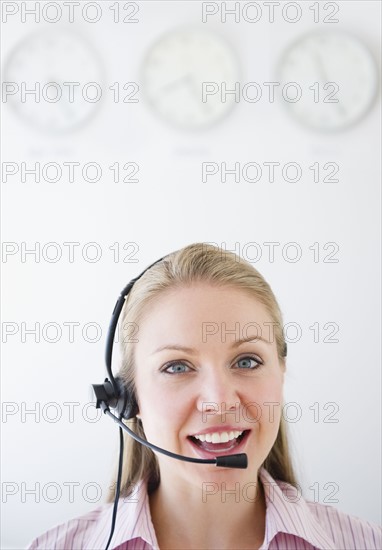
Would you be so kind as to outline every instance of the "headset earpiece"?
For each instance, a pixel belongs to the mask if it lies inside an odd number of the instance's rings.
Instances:
[[[117,392],[116,392],[112,383],[106,378],[103,384],[93,385],[93,389],[96,396],[96,407],[98,408],[103,400],[110,408],[115,409],[118,416],[127,419],[135,417],[139,410],[138,405],[136,401],[135,394],[132,388],[128,387],[120,377],[116,377],[114,379]]]

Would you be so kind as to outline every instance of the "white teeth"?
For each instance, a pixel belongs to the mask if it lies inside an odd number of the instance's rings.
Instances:
[[[232,431],[228,432],[224,432],[216,433],[218,432],[197,435],[193,436],[203,442],[216,443],[224,443],[232,440],[236,438],[244,432],[242,431]]]
[[[220,434],[220,442],[223,443],[228,442],[229,440],[229,434],[226,432],[224,432]]]

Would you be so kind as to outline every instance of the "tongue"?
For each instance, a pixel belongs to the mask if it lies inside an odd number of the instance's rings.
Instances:
[[[197,445],[203,449],[209,451],[217,451],[227,449],[227,450],[233,448],[238,445],[237,439],[222,443],[218,443],[202,442],[199,440]]]

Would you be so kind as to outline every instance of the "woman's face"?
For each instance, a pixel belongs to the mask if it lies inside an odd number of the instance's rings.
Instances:
[[[202,282],[189,287],[184,287],[164,292],[153,304],[148,306],[140,323],[135,351],[136,384],[140,415],[148,441],[175,453],[198,458],[213,458],[219,455],[246,453],[248,457],[248,469],[222,469],[210,464],[194,464],[176,460],[157,453],[162,476],[181,477],[187,482],[199,485],[203,481],[231,480],[238,481],[252,480],[272,447],[277,435],[281,414],[284,364],[279,362],[271,319],[265,308],[259,301],[240,289],[228,287],[218,288]],[[250,337],[253,342],[239,342]],[[245,432],[237,438],[235,432]],[[196,434],[202,437],[192,439]]]

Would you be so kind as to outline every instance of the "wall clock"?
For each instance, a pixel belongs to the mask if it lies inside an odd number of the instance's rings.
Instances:
[[[364,44],[354,36],[348,33],[335,31],[318,31],[304,35],[287,48],[280,60],[278,67],[278,78],[281,90],[286,83],[295,82],[299,84],[302,92],[301,99],[295,102],[291,102],[281,99],[290,112],[297,120],[305,125],[318,130],[327,131],[341,130],[357,122],[368,111],[374,100],[378,86],[378,79],[376,65],[371,54]]]
[[[95,81],[99,85],[102,94],[103,73],[101,61],[91,45],[80,35],[72,31],[62,29],[47,29],[28,36],[17,44],[9,56],[4,69],[4,81],[18,84],[18,92],[7,97],[7,101],[21,118],[35,129],[54,134],[70,131],[82,124],[94,114],[102,98],[95,102],[100,90],[87,84]],[[26,93],[22,98],[22,90],[36,89],[36,81],[40,86],[39,101],[35,100],[36,96]],[[63,84],[79,82],[79,86]],[[54,87],[46,85],[51,82],[55,83]]]
[[[218,35],[203,29],[184,28],[166,33],[154,43],[143,60],[142,69],[142,90],[145,98],[155,112],[172,125],[185,129],[200,129],[211,125],[222,119],[231,109],[235,103],[234,95],[226,95],[226,102],[222,101],[221,90],[223,85],[232,90],[239,79],[238,63],[234,52],[227,42]],[[216,94],[207,96],[203,103],[202,96],[202,82],[212,82],[219,88]]]

